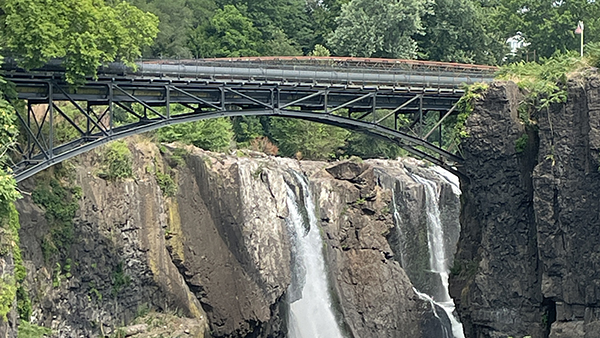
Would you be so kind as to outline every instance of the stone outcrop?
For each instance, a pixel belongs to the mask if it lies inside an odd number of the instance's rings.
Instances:
[[[327,245],[326,254],[331,275],[337,292],[348,331],[355,337],[434,337],[440,332],[439,322],[433,321],[430,305],[420,300],[413,290],[413,286],[401,265],[400,260],[396,260],[394,252],[387,239],[395,227],[390,205],[392,204],[392,190],[384,188],[378,182],[375,170],[385,170],[375,160],[364,163],[345,162],[326,168],[326,172],[317,169],[321,164],[303,163],[303,167],[309,174],[314,191],[319,203],[319,214]]]
[[[467,177],[461,179],[464,200],[461,221],[463,229],[459,243],[455,275],[451,281],[451,289],[466,330],[467,337],[519,337],[528,335],[534,337],[600,337],[598,315],[600,294],[598,268],[600,263],[599,248],[600,175],[599,171],[600,129],[600,79],[594,72],[586,78],[573,78],[568,83],[568,101],[564,104],[555,104],[536,113],[537,123],[528,128],[518,119],[518,106],[522,95],[513,83],[494,83],[483,97],[475,102],[473,112],[467,121],[466,129],[471,136],[463,140],[462,146],[466,159],[464,171]],[[529,141],[525,147],[516,146],[526,133]]]
[[[81,158],[72,173],[73,184],[80,186],[82,191],[74,227],[74,242],[64,256],[71,260],[69,275],[62,271],[60,265],[49,266],[42,253],[43,237],[49,232],[43,209],[33,203],[29,194],[17,203],[21,218],[21,240],[24,259],[27,263],[30,295],[34,301],[33,322],[51,328],[57,337],[92,337],[115,332],[116,328],[134,319],[140,309],[149,307],[165,310],[177,310],[194,319],[197,324],[205,328],[201,336],[208,332],[207,317],[198,300],[192,295],[166,249],[164,230],[167,226],[164,198],[153,176],[146,171],[147,166],[158,154],[157,148],[146,141],[132,145],[135,161],[134,166],[136,179],[113,183],[95,176],[97,154],[91,154]],[[26,192],[33,191],[35,181],[28,181],[20,187]]]

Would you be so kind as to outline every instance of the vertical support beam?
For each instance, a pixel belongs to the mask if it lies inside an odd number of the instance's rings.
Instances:
[[[424,123],[423,118],[423,97],[421,94],[419,97],[419,125],[420,123],[419,131],[419,135],[423,135],[423,127]]]
[[[26,151],[27,155],[26,156],[28,160],[30,156],[31,156],[33,151],[32,146],[32,136],[29,132],[28,134],[27,141],[27,146]],[[30,101],[27,101],[27,126],[25,127],[31,128],[31,121],[32,107]]]
[[[441,149],[443,144],[442,137],[442,124],[443,120],[442,111],[439,111],[439,130],[438,134],[439,138],[439,146]]]
[[[225,111],[226,110],[225,101],[225,91],[223,87],[223,86],[220,87],[221,97],[221,111]]]
[[[169,85],[168,85],[166,86],[165,87],[165,96],[166,112],[166,116],[167,120],[170,120],[170,114],[171,116],[170,107],[171,102],[170,93],[170,89],[171,89]]]
[[[324,111],[327,115],[329,113],[328,110],[328,92],[330,91],[326,90],[325,89],[324,98]]]
[[[372,123],[377,123],[376,112],[376,102],[377,92],[374,92],[372,98]]]
[[[49,158],[52,159],[53,158],[54,136],[54,114],[53,91],[53,86],[52,82],[48,82],[48,102],[49,108],[48,106],[49,112],[49,150],[48,148]]]
[[[108,84],[109,88],[109,108],[108,106],[109,112],[109,130],[108,134],[111,136],[113,135],[114,121],[114,104],[113,100],[114,100],[113,94],[114,96],[113,88],[113,84],[112,82]]]
[[[92,118],[92,114],[90,114],[90,105],[89,101],[87,102],[86,103],[86,110],[87,114],[86,121],[86,136],[89,136],[90,134],[90,124],[91,126],[90,119]]]

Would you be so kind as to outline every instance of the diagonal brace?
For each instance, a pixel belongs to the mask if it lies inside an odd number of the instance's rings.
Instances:
[[[23,126],[31,138],[41,151],[46,159],[47,159],[51,158],[49,156],[40,143],[38,139],[30,128],[28,124],[24,121],[23,117],[18,113],[16,113],[16,114],[18,118],[21,122]]]
[[[416,96],[410,99],[392,111],[382,118],[375,122],[377,124],[381,123],[384,120],[393,115],[410,104],[411,103],[420,97],[422,95],[416,95]]]
[[[444,120],[457,108],[458,104],[457,102],[436,124],[424,137],[424,140],[428,140],[426,139],[432,134],[435,129],[439,127]]]
[[[299,103],[312,98],[318,96],[325,94],[325,91],[319,91],[317,92],[301,98],[292,102],[285,104],[279,107],[281,109],[283,109],[290,106],[293,106]]]
[[[74,121],[59,108],[56,104],[52,103],[54,107],[66,121],[74,127],[82,136],[86,134],[85,133]]]
[[[55,84],[54,87],[58,89],[81,113],[85,115],[88,120],[89,121],[104,134],[108,136],[108,133],[96,123],[92,117],[62,88],[59,86]],[[59,109],[59,111],[64,117],[64,112],[63,114]]]
[[[228,91],[247,99],[260,105],[270,109],[273,109],[273,106],[258,100],[247,95],[241,93],[235,90],[230,88],[224,87],[223,89],[226,91]]]
[[[330,110],[327,109],[327,107],[325,107],[325,112],[328,113],[332,113],[347,106],[362,100],[364,99],[375,95],[375,93],[369,93],[367,94],[347,102],[334,108]]]
[[[172,89],[193,99],[198,101],[202,103],[218,110],[221,110],[221,107],[215,105],[203,99],[198,97],[179,88],[175,86],[167,86],[167,87]]]
[[[113,83],[113,88],[117,89],[123,93],[130,98],[134,100],[146,108],[150,110],[159,116],[163,119],[166,119],[166,117],[154,109],[144,102],[133,95],[129,93],[123,89],[118,86],[114,84]]]

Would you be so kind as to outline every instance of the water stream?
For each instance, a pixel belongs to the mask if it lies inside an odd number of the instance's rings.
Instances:
[[[439,276],[441,283],[441,288],[436,289],[435,294],[427,295],[416,290],[419,297],[432,303],[432,307],[436,316],[435,304],[439,306],[446,312],[452,327],[452,336],[455,338],[464,338],[463,327],[454,314],[455,305],[449,294],[448,290],[449,266],[446,254],[444,235],[444,229],[440,217],[439,194],[439,185],[432,181],[419,176],[415,174],[411,174],[412,178],[417,182],[424,186],[426,198],[425,203],[426,207],[427,223],[427,235],[429,252],[430,256],[429,259],[431,271]],[[444,175],[439,175],[450,182],[455,193],[456,193],[455,187],[452,181]]]
[[[295,185],[287,184],[287,204],[289,211],[289,223],[294,241],[293,260],[293,272],[292,281],[288,291],[288,301],[290,305],[288,320],[288,338],[343,338],[333,311],[325,267],[323,252],[323,244],[315,213],[315,205],[311,196],[308,184],[304,177],[294,172]]]

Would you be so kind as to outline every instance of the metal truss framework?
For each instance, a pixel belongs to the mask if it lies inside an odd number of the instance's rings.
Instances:
[[[378,87],[257,82],[212,82],[208,81],[145,79],[141,78],[99,79],[75,88],[51,77],[38,77],[12,78],[19,98],[27,101],[26,110],[17,115],[22,127],[22,140],[15,147],[13,170],[17,181],[21,181],[48,167],[113,140],[174,124],[220,117],[249,116],[277,116],[303,119],[363,132],[392,141],[415,155],[456,173],[462,158],[437,144],[427,141],[433,135],[437,135],[437,141],[442,139],[442,121],[453,113],[463,90],[443,89]],[[439,122],[429,130],[424,129],[425,116],[434,111]],[[63,134],[77,135],[66,140]],[[70,113],[64,108],[71,104]],[[178,105],[186,109],[173,109]]]

